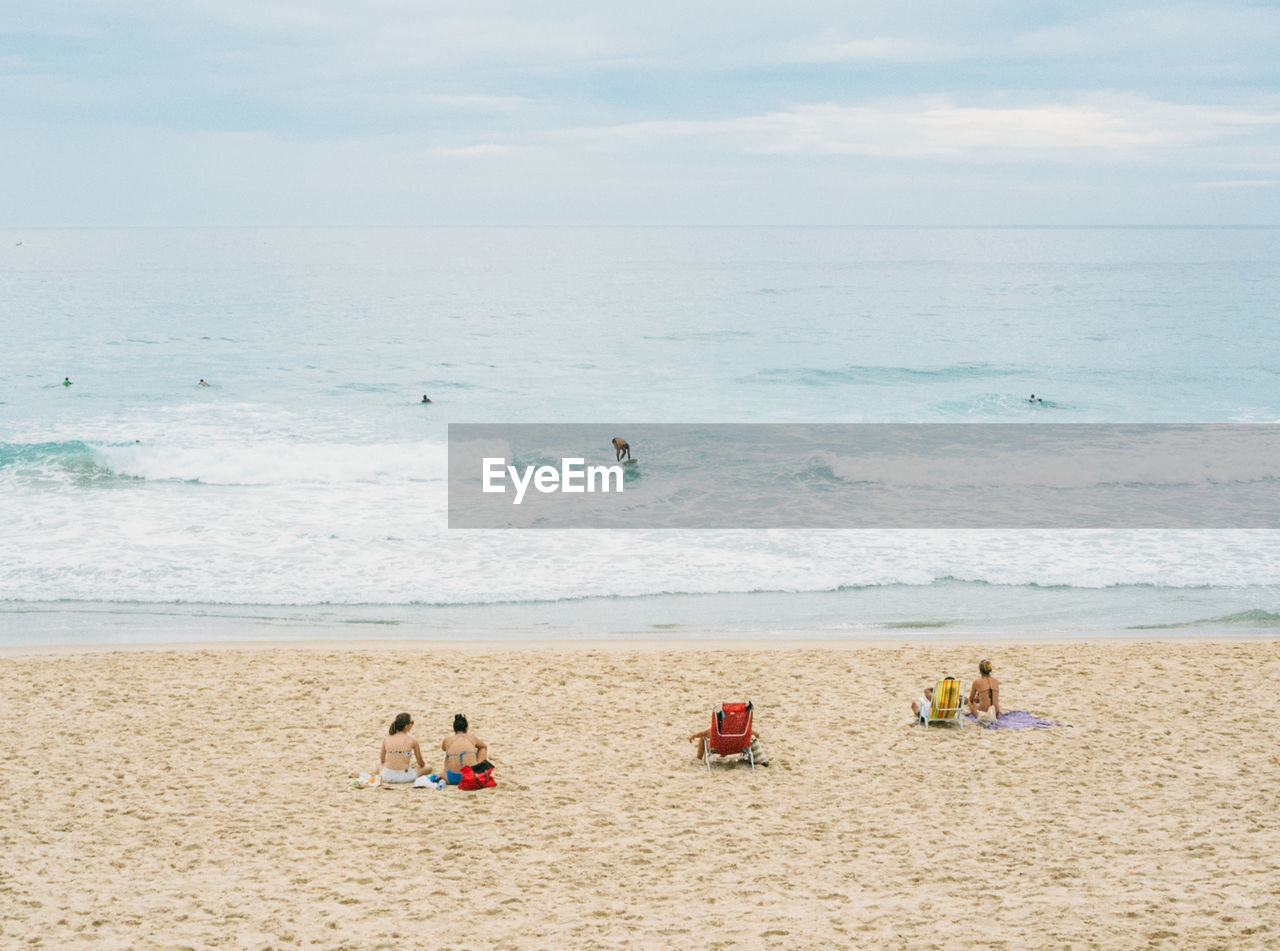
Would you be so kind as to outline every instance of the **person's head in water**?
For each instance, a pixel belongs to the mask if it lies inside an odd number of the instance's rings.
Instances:
[[[455,714],[453,721],[453,730],[457,733],[466,733],[468,729],[468,722],[466,717],[461,714]]]
[[[426,394],[423,394],[421,401],[423,404],[432,402]]]
[[[406,712],[401,712],[393,721],[389,729],[389,735],[393,735],[406,730],[413,725],[412,716]]]
[[[985,659],[979,662],[979,671],[982,676],[990,676],[993,670],[993,666],[990,660]]]

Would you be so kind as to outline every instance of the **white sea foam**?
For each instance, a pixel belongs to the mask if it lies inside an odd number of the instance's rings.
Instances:
[[[855,457],[826,452],[814,454],[809,465],[827,467],[836,478],[848,482],[871,482],[909,487],[975,486],[1005,488],[1031,485],[1065,489],[1092,488],[1101,485],[1166,486],[1194,486],[1206,483],[1242,483],[1280,479],[1280,466],[1271,443],[1246,452],[1243,440],[1232,443],[1234,451],[1206,459],[1203,433],[1175,432],[1161,433],[1139,453],[1119,446],[1092,446],[1073,443],[1039,451],[1034,445],[1023,448],[983,448],[979,455],[970,447],[945,458],[929,459],[928,449],[918,454],[869,453]]]
[[[93,447],[93,458],[103,467],[117,474],[155,481],[165,480],[196,481],[213,485],[262,486],[296,484],[336,484],[352,482],[438,481],[445,477],[446,448],[434,443],[390,444],[307,443],[276,440],[252,442],[209,443],[197,446],[146,444]]]

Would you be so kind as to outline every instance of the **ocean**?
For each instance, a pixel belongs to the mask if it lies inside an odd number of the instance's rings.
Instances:
[[[523,638],[741,636],[913,638],[1280,635],[1280,532],[1253,530],[653,530],[549,531],[449,530],[446,519],[447,423],[599,423],[601,463],[613,461],[609,440],[632,423],[1276,423],[1280,418],[1280,242],[1275,229],[637,228],[631,229],[233,229],[0,231],[0,645],[215,639],[258,629],[271,638]]]

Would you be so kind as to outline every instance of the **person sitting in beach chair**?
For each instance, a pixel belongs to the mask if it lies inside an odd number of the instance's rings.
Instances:
[[[911,707],[915,718],[920,719],[923,710],[926,714],[931,708],[934,691],[934,687],[929,686],[924,688],[922,696],[911,703]]]
[[[933,723],[955,723],[963,726],[963,689],[960,681],[956,678],[944,677],[937,682],[934,688],[925,690],[925,696],[913,703],[912,708],[918,718],[926,727]]]
[[[751,701],[744,703],[722,703],[718,710],[713,711],[711,727],[707,730],[692,734],[688,741],[698,741],[697,758],[710,769],[710,757],[714,755],[723,757],[736,756],[749,762],[754,770],[755,765],[768,766],[758,735],[752,730],[753,708]]]

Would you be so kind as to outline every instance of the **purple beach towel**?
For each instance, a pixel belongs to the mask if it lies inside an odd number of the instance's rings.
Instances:
[[[966,719],[988,729],[1018,729],[1043,728],[1064,725],[1057,722],[1038,718],[1026,711],[1009,711],[997,717],[994,721],[983,722],[971,714],[966,714]]]

